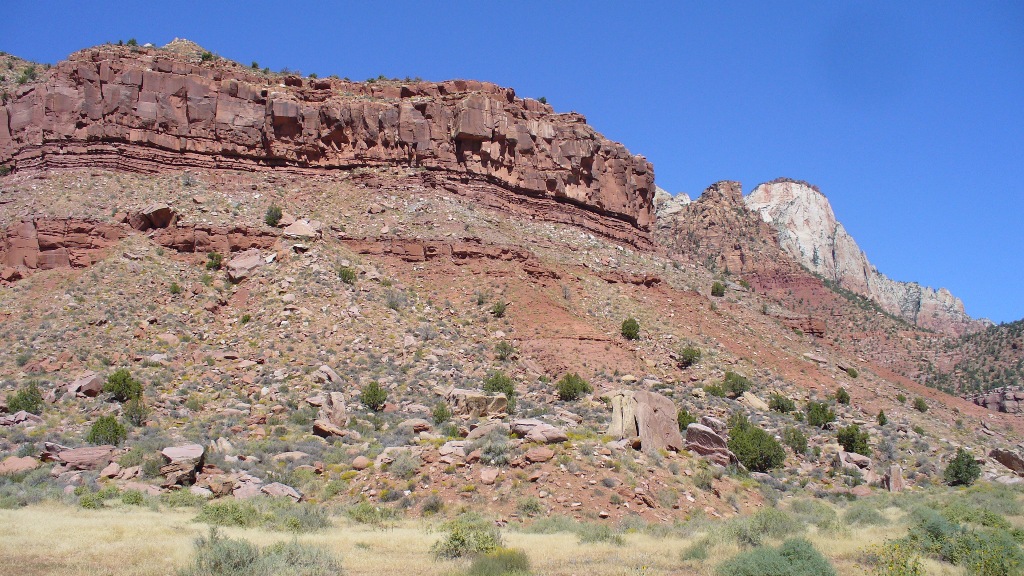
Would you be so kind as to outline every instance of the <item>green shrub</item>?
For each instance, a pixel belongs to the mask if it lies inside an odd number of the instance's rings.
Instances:
[[[980,467],[972,455],[962,448],[958,448],[955,456],[950,462],[945,470],[943,475],[945,483],[951,486],[970,486],[979,478],[981,471]]]
[[[692,346],[686,346],[679,351],[677,363],[679,368],[684,369],[694,365],[698,363],[702,357],[702,353],[700,349]]]
[[[183,291],[182,287],[176,282],[172,282],[169,287],[169,292],[173,295],[180,295]]]
[[[266,211],[264,220],[266,224],[272,227],[277,227],[283,215],[282,209],[276,205],[271,205]]]
[[[836,392],[835,397],[836,402],[840,404],[846,405],[850,405],[851,398],[848,392],[844,387],[840,387]]]
[[[817,499],[805,498],[796,500],[791,505],[790,510],[802,522],[816,526],[821,530],[829,530],[834,531],[842,528],[838,515],[833,507]]]
[[[143,390],[140,382],[132,378],[130,372],[126,369],[120,369],[109,375],[103,389],[106,392],[112,394],[115,399],[120,402],[125,402],[141,397]]]
[[[631,317],[623,321],[621,327],[621,335],[628,340],[635,340],[639,339],[640,327],[638,321]]]
[[[807,452],[808,444],[808,438],[801,430],[795,427],[787,427],[783,429],[782,436],[783,443],[791,449],[796,455],[802,455]]]
[[[703,389],[708,395],[716,397],[724,397],[727,395],[726,391],[720,384],[716,383],[704,385]]]
[[[736,398],[740,396],[751,388],[752,384],[746,377],[730,371],[727,371],[721,386],[728,396],[732,398]]]
[[[357,278],[357,274],[356,270],[350,267],[344,266],[338,267],[338,275],[342,282],[346,284],[353,285]]]
[[[111,444],[112,445],[118,445],[126,439],[127,435],[125,427],[116,420],[114,416],[100,416],[92,425],[86,437],[86,441],[92,444],[99,445]]]
[[[438,402],[435,406],[432,412],[432,417],[435,424],[439,425],[451,419],[452,414],[447,404],[443,402]]]
[[[12,172],[12,168],[10,166],[6,165],[0,165],[0,177],[3,177],[8,175]]]
[[[475,557],[468,571],[466,576],[520,576],[530,574],[531,568],[529,559],[526,553],[521,549],[497,548],[491,552]]]
[[[725,294],[725,285],[721,282],[717,281],[713,283],[711,290],[711,295],[714,297],[723,297]]]
[[[612,527],[605,524],[600,524],[585,522],[578,522],[574,530],[578,537],[580,543],[594,543],[605,542],[619,546],[625,545],[625,541],[620,534],[613,531]]]
[[[195,521],[218,526],[250,527],[261,526],[266,522],[267,516],[259,511],[254,504],[248,501],[236,500],[225,500],[221,501],[204,503]]]
[[[206,503],[206,498],[200,495],[194,494],[188,490],[175,490],[177,491],[167,492],[160,495],[160,500],[161,504],[170,508],[180,508],[199,507]],[[147,460],[147,462],[159,462],[156,460]]]
[[[382,506],[376,506],[369,502],[364,501],[345,509],[345,515],[352,520],[361,524],[366,524],[374,526],[384,526],[389,522],[400,518],[400,512],[395,509]]]
[[[223,263],[223,257],[220,253],[214,252],[208,252],[208,259],[205,265],[206,269],[211,270],[221,270]]]
[[[123,415],[126,420],[134,426],[138,427],[143,425],[151,411],[146,404],[141,394],[139,397],[131,399],[123,405]]]
[[[560,399],[564,401],[574,401],[586,394],[592,393],[593,389],[590,384],[576,373],[567,373],[557,382],[557,391]]]
[[[920,412],[925,413],[928,409],[928,405],[926,401],[921,397],[916,397],[913,402],[913,407]]]
[[[826,428],[828,424],[836,420],[836,416],[833,410],[826,404],[822,402],[813,402],[808,403],[806,407],[807,421],[810,425],[822,429]]]
[[[867,456],[871,455],[871,450],[868,444],[869,434],[867,431],[862,431],[857,424],[852,424],[839,430],[837,434],[838,443],[843,446],[844,450]]]
[[[767,547],[760,547],[741,553],[719,565],[716,572],[720,576],[835,576],[836,572],[827,559],[806,540],[801,538],[786,540],[778,549]]]
[[[134,505],[136,506],[144,504],[145,498],[141,491],[137,490],[127,490],[122,494],[121,499],[124,504],[129,505]]]
[[[411,479],[418,471],[422,462],[419,457],[408,450],[401,450],[395,455],[394,459],[388,468],[388,471],[395,476],[406,480]]]
[[[847,524],[854,525],[872,525],[879,526],[888,524],[889,520],[873,506],[866,502],[861,501],[851,504],[844,513],[844,519]]]
[[[208,536],[196,539],[196,556],[188,568],[179,572],[180,576],[272,576],[277,574],[292,576],[335,576],[343,574],[342,561],[325,549],[301,543],[296,540],[279,542],[263,549],[245,540],[228,538],[220,535],[216,528],[211,528]]]
[[[480,450],[481,454],[480,459],[482,463],[500,466],[508,464],[512,458],[511,452],[513,447],[509,442],[508,435],[502,430],[493,430],[488,433],[474,442],[471,446],[471,450]]]
[[[497,302],[495,302],[491,309],[491,313],[494,317],[499,318],[504,318],[507,308],[507,303],[500,301]]]
[[[884,426],[888,423],[888,419],[886,415],[883,410],[880,410],[877,416],[877,422],[879,426]]]
[[[514,382],[510,377],[500,370],[497,370],[488,375],[483,384],[484,391],[491,393],[500,393],[505,395],[508,407],[507,412],[512,415],[515,412],[517,395]]]
[[[896,395],[896,399],[898,402],[902,404],[906,402],[907,398],[904,394],[900,393]]]
[[[104,499],[99,493],[87,492],[79,496],[78,504],[81,508],[88,509],[98,509],[104,507]]]
[[[507,361],[515,355],[516,351],[513,345],[506,341],[500,341],[495,346],[495,350],[498,361]]]
[[[693,415],[687,410],[687,409],[683,408],[678,411],[677,416],[678,427],[681,432],[685,432],[690,423],[697,423],[697,418]]]
[[[490,521],[474,513],[465,513],[446,523],[441,527],[448,533],[431,547],[431,551],[436,558],[443,559],[451,559],[492,552],[499,548],[502,544],[502,538],[496,526]]]
[[[8,410],[12,413],[23,411],[38,415],[43,412],[44,404],[44,400],[36,382],[32,381],[23,387],[11,397],[8,400]]]
[[[730,437],[727,443],[729,448],[747,469],[758,472],[765,472],[771,469],[780,467],[785,462],[785,453],[781,444],[765,431],[751,424],[744,422],[734,425],[730,430]]]
[[[788,513],[776,508],[765,508],[750,516],[735,518],[728,526],[728,534],[740,544],[747,546],[758,546],[763,544],[766,539],[778,539],[801,532],[804,528],[802,524]]]
[[[777,393],[770,394],[768,405],[770,410],[782,413],[788,413],[793,412],[797,409],[795,403],[792,399]]]
[[[360,394],[360,402],[367,408],[373,411],[381,411],[384,407],[386,403],[388,394],[386,390],[376,381],[371,381],[367,386],[363,388]]]
[[[850,367],[846,368],[846,373],[847,373],[849,377],[856,379],[859,375],[858,371],[854,368]]]
[[[215,57],[211,52],[205,51],[201,54],[201,61],[204,62],[208,62],[214,60]]]

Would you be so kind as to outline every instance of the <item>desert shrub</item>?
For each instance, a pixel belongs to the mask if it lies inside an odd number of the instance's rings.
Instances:
[[[907,398],[903,393],[898,393],[896,397],[897,401],[902,404],[906,402]]]
[[[564,401],[575,401],[585,394],[593,392],[592,386],[585,380],[576,373],[567,373],[557,382],[557,391],[560,399]]]
[[[204,503],[195,521],[218,526],[252,527],[262,525],[266,522],[267,518],[252,502],[239,500],[225,500],[221,501]]]
[[[187,490],[175,490],[177,491],[167,492],[160,495],[160,503],[170,508],[180,508],[199,507],[206,503],[207,499],[202,496],[193,493]]]
[[[143,425],[150,412],[150,410],[146,404],[142,396],[137,397],[130,400],[124,404],[123,411],[124,418],[134,426],[138,427]]]
[[[872,525],[879,526],[888,524],[889,520],[873,506],[866,502],[861,501],[851,504],[844,513],[844,520],[847,524],[854,525]]]
[[[502,546],[502,540],[499,530],[492,522],[474,513],[465,513],[444,524],[442,528],[447,534],[431,547],[431,551],[436,558],[443,559],[451,559],[492,552]]]
[[[837,530],[840,526],[839,518],[837,513],[833,507],[819,500],[808,498],[794,500],[790,508],[791,512],[801,521],[808,524],[812,524],[822,530]]]
[[[125,427],[117,421],[114,416],[107,415],[99,417],[92,425],[86,437],[87,442],[97,445],[111,444],[112,445],[118,445],[126,439],[127,435]]]
[[[870,554],[873,567],[872,576],[927,576],[918,552],[912,544],[905,540],[889,540],[883,544],[870,549]]]
[[[516,351],[513,345],[506,341],[500,341],[495,346],[496,355],[498,360],[503,362],[508,360],[514,356]]]
[[[122,368],[109,375],[103,389],[106,392],[112,394],[115,399],[120,402],[124,402],[141,397],[142,393],[142,384],[138,381],[132,378],[130,372],[126,369]]]
[[[99,492],[87,492],[79,495],[78,503],[81,508],[88,509],[98,509],[104,507],[104,498]]]
[[[838,443],[843,446],[844,450],[867,456],[869,456],[871,452],[870,446],[868,445],[869,435],[868,431],[862,431],[857,424],[852,424],[839,430],[837,434]]]
[[[12,168],[10,166],[6,165],[0,165],[0,177],[3,177],[8,175],[12,172]]]
[[[622,336],[628,340],[635,340],[639,339],[640,327],[638,321],[634,318],[630,317],[623,321],[620,330]]]
[[[746,468],[753,471],[764,472],[781,466],[785,460],[785,453],[782,445],[764,430],[744,421],[739,421],[730,430],[730,437],[727,443],[729,448]]]
[[[513,447],[510,443],[507,435],[503,430],[497,429],[489,432],[485,435],[474,442],[471,446],[472,450],[481,450],[481,462],[494,465],[506,465],[511,461],[512,457],[511,452]]]
[[[483,387],[484,391],[491,393],[501,393],[505,395],[508,406],[507,410],[510,415],[515,412],[517,392],[516,394],[514,381],[507,375],[503,371],[497,370],[488,375],[484,382]]]
[[[452,412],[445,402],[438,402],[432,410],[432,419],[435,424],[439,425],[451,419]]]
[[[216,252],[208,252],[208,259],[205,265],[206,269],[211,270],[221,270],[223,263],[223,257],[220,253]]]
[[[530,574],[531,568],[529,559],[526,553],[520,549],[498,548],[492,551],[476,557],[467,572],[467,576],[520,576]]]
[[[729,534],[739,543],[743,545],[759,546],[767,539],[778,539],[801,532],[804,526],[790,514],[776,508],[765,508],[750,516],[738,518],[732,521],[728,527]]]
[[[850,367],[846,368],[846,373],[847,373],[849,377],[856,379],[859,375],[858,371],[854,368]]]
[[[8,410],[12,413],[23,411],[38,415],[43,412],[44,404],[44,400],[37,383],[33,381],[24,386],[8,399]]]
[[[915,397],[912,405],[914,409],[918,410],[920,412],[925,413],[928,409],[928,405],[926,401],[921,397]]]
[[[782,413],[789,413],[796,410],[795,402],[791,399],[778,393],[774,393],[770,395],[768,404],[770,410]]]
[[[620,534],[613,531],[612,527],[605,524],[600,524],[585,522],[577,522],[574,531],[578,537],[580,543],[594,543],[605,542],[619,546],[625,545],[625,541]]]
[[[958,448],[957,453],[948,465],[944,472],[943,476],[945,483],[951,486],[970,486],[979,478],[981,471],[980,467],[972,455],[962,448]]]
[[[145,498],[141,491],[137,490],[126,490],[121,497],[122,502],[127,505],[136,505],[136,506],[144,504]]]
[[[312,503],[293,503],[290,499],[282,498],[281,499],[261,501],[262,507],[266,509],[266,519],[263,526],[271,529],[299,533],[311,532],[327,528],[332,525],[326,508]]]
[[[727,371],[724,378],[721,386],[728,396],[732,398],[737,398],[750,389],[752,384],[746,377],[731,371]]]
[[[176,282],[172,282],[169,287],[169,292],[173,295],[180,295],[183,291],[182,287]]]
[[[338,275],[341,281],[346,284],[353,285],[357,278],[357,272],[353,268],[345,266],[338,267]]]
[[[830,423],[836,420],[836,416],[833,410],[826,404],[822,402],[813,402],[808,403],[806,407],[807,421],[809,425],[824,429]]]
[[[507,308],[507,303],[500,301],[496,301],[493,305],[491,309],[491,313],[494,317],[499,318],[504,318]]]
[[[281,574],[291,576],[334,576],[344,574],[341,560],[325,549],[301,543],[295,540],[277,543],[262,549],[248,541],[220,536],[216,528],[211,528],[209,535],[195,540],[196,555],[189,567],[179,572],[180,576],[205,576],[213,574],[220,576],[269,576]]]
[[[877,416],[876,422],[881,426],[885,426],[888,422],[888,419],[884,411],[885,410],[880,410]]]
[[[678,355],[677,364],[679,368],[685,369],[698,363],[702,356],[701,350],[692,346],[686,346],[681,349]]]
[[[725,285],[721,282],[717,281],[713,283],[711,290],[711,295],[714,297],[723,297],[725,294]]]
[[[741,553],[718,566],[716,573],[720,576],[835,576],[836,572],[827,559],[806,540],[802,538],[796,538],[785,541],[778,549],[763,546]]]
[[[437,514],[441,512],[444,508],[444,500],[435,494],[431,494],[424,499],[420,507],[421,513],[425,516]]]
[[[345,509],[345,515],[352,520],[361,524],[366,524],[374,526],[382,526],[400,517],[400,513],[397,509],[381,506],[376,506],[369,502],[364,501]]]
[[[844,387],[840,387],[835,394],[835,399],[837,403],[845,405],[850,405],[851,398],[848,392]]]
[[[531,516],[541,514],[544,510],[543,505],[539,499],[535,497],[528,497],[520,500],[517,504],[516,511],[523,516]]]
[[[697,418],[693,415],[687,410],[687,409],[683,408],[678,411],[677,416],[677,421],[679,428],[680,432],[685,432],[690,423],[697,423]]]
[[[386,390],[376,381],[371,381],[367,386],[363,388],[360,394],[360,402],[367,408],[375,412],[383,409],[386,403],[388,394]]]
[[[276,227],[280,222],[283,215],[282,209],[276,205],[271,205],[266,211],[264,220],[266,224],[272,227]]]
[[[408,450],[400,450],[397,454],[387,470],[397,477],[408,480],[416,474],[422,462],[420,458]]]
[[[795,427],[787,427],[783,429],[782,436],[783,443],[791,449],[796,455],[802,455],[807,452],[808,444],[808,438],[801,430]]]
[[[716,397],[724,398],[727,394],[723,387],[717,383],[704,385],[703,389],[708,395]]]

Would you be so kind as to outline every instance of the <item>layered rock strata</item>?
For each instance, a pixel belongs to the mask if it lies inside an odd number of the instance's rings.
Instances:
[[[453,182],[486,182],[523,197],[551,200],[583,208],[597,230],[606,222],[614,233],[625,223],[642,239],[653,220],[654,178],[651,163],[595,132],[578,113],[555,114],[549,105],[519,97],[510,89],[478,81],[352,83],[344,80],[268,76],[220,59],[208,63],[164,49],[103,46],[78,52],[43,75],[40,81],[24,85],[0,110],[0,162],[20,170],[83,166],[146,172],[195,167],[253,170],[275,168],[297,171],[399,165],[440,172]]]

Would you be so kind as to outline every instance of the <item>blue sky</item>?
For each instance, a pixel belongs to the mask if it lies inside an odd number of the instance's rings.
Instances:
[[[896,279],[946,287],[964,300],[969,314],[1006,322],[1024,317],[1024,3],[1018,1],[966,3],[926,2],[478,2],[307,2],[13,2],[8,5],[0,50],[51,64],[88,45],[131,38],[162,45],[177,37],[188,38],[223,56],[246,63],[361,79],[378,76],[485,79],[515,88],[520,95],[547,98],[557,111],[581,111],[595,128],[653,161],[659,186],[694,196],[717,179],[741,179],[747,192],[759,183],[782,175],[816,183],[829,198],[839,218],[880,270]]]

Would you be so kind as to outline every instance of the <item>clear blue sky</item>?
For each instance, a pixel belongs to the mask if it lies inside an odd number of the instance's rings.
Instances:
[[[547,98],[558,111],[581,111],[598,130],[653,161],[660,187],[694,196],[717,179],[740,179],[748,192],[758,183],[783,175],[819,184],[842,222],[881,271],[897,279],[947,287],[964,300],[970,314],[1007,322],[1024,316],[1024,2],[647,2],[341,2],[281,2],[8,2],[0,50],[51,64],[82,47],[132,37],[161,46],[176,37],[188,38],[225,57],[247,63],[362,79],[378,75],[484,79],[515,88],[520,95]]]

